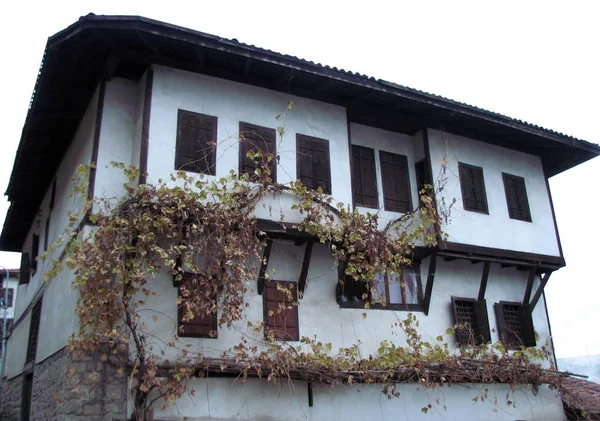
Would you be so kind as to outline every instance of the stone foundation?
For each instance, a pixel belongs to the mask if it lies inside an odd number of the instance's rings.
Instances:
[[[68,353],[64,348],[34,367],[33,386],[30,421],[109,421],[126,418],[126,394],[127,378],[123,375],[117,375],[115,368],[108,363],[101,362],[97,355],[90,355],[76,359]],[[3,399],[2,421],[20,421],[21,411],[22,375],[5,381],[5,391]]]

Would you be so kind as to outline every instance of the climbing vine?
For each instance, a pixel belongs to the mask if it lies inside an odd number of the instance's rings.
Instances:
[[[277,157],[254,149],[248,156],[258,162],[255,173],[238,176],[234,171],[221,178],[179,172],[155,184],[136,185],[139,170],[118,164],[128,178],[125,188],[126,196],[117,202],[113,199],[97,200],[94,214],[90,202],[86,208],[92,229],[75,231],[62,238],[62,245],[67,244],[66,264],[74,273],[79,295],[77,310],[80,328],[70,341],[72,353],[99,352],[129,377],[135,417],[138,421],[147,420],[154,402],[160,398],[165,406],[189,390],[187,380],[214,372],[232,373],[245,379],[249,376],[265,377],[274,383],[286,378],[326,384],[379,383],[387,397],[399,397],[398,384],[417,381],[426,388],[448,383],[501,383],[561,386],[562,373],[541,368],[548,350],[535,348],[509,352],[500,344],[449,349],[448,337],[453,334],[452,328],[431,343],[420,337],[417,318],[410,313],[393,327],[405,333],[406,345],[400,346],[388,341],[382,342],[376,355],[361,357],[359,345],[333,350],[333,344],[303,336],[298,343],[283,342],[265,330],[263,321],[245,320],[245,310],[263,260],[266,234],[260,230],[255,213],[267,197],[289,195],[296,200],[291,210],[301,215],[301,221],[290,225],[282,212],[278,222],[309,235],[329,247],[333,265],[343,267],[343,273],[372,288],[368,281],[378,273],[388,274],[399,273],[412,263],[412,251],[416,245],[435,246],[444,236],[442,229],[444,215],[436,209],[433,186],[426,186],[420,195],[420,207],[381,228],[379,213],[365,213],[341,203],[332,203],[332,197],[296,181],[286,185],[273,183],[270,169]],[[183,345],[176,330],[163,345],[178,351],[178,361],[166,361],[143,315],[150,310],[145,301],[156,294],[152,282],[164,275],[172,276],[179,289],[177,303],[181,321],[188,321],[199,315],[219,315],[218,327],[233,329],[243,321],[260,339],[259,343],[243,335],[240,343],[224,351],[220,357],[210,357]],[[57,260],[47,278],[55,276],[61,264]],[[366,306],[373,304],[375,294],[365,294]],[[477,399],[486,399],[485,386]],[[152,320],[169,316],[153,313]],[[281,127],[278,132],[282,138],[286,131]],[[46,253],[51,256],[58,243]]]

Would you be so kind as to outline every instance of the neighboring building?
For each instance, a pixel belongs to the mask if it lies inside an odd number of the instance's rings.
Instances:
[[[7,191],[11,204],[0,240],[0,249],[24,253],[13,332],[8,344],[3,419],[123,419],[127,416],[126,383],[87,378],[86,371],[103,365],[69,359],[65,346],[78,325],[75,314],[77,295],[67,271],[44,285],[42,278],[51,263],[35,260],[67,227],[67,213],[80,211],[84,200],[70,195],[70,182],[80,164],[97,163],[90,177],[89,197],[121,197],[124,178],[110,161],[134,165],[148,172],[148,182],[165,179],[176,169],[222,176],[232,170],[249,170],[237,133],[258,131],[266,147],[277,149],[277,181],[284,183],[299,178],[312,187],[321,186],[338,201],[366,210],[380,209],[384,222],[413,209],[418,202],[418,187],[447,168],[447,181],[437,203],[457,201],[452,210],[451,223],[443,227],[449,238],[440,248],[418,250],[416,269],[405,273],[405,290],[388,288],[389,307],[366,310],[350,287],[341,291],[327,246],[315,242],[311,253],[278,225],[266,231],[273,243],[269,263],[278,269],[278,279],[287,281],[312,280],[291,316],[295,323],[288,333],[294,338],[316,335],[335,349],[361,342],[361,355],[375,354],[381,340],[405,341],[399,336],[391,337],[390,327],[410,311],[417,315],[422,333],[435,337],[457,322],[469,323],[481,338],[540,347],[550,339],[550,329],[543,291],[551,273],[565,265],[547,179],[600,154],[599,146],[467,105],[390,83],[144,18],[88,15],[49,39]],[[401,399],[385,399],[378,385],[328,387],[313,385],[310,406],[304,384],[279,389],[262,379],[250,379],[243,385],[230,378],[216,377],[194,380],[195,397],[185,396],[163,411],[157,407],[156,419],[254,419],[319,420],[420,418],[421,408],[433,402],[432,418],[474,420],[565,419],[560,398],[546,388],[516,390],[516,408],[504,405],[509,385],[493,384],[489,401],[473,404],[473,385],[455,385],[431,396],[414,383],[400,386]],[[168,272],[150,284],[158,296],[148,298],[147,305],[169,316],[152,325],[154,334],[167,344],[177,322],[177,294]],[[245,325],[219,329],[216,338],[184,338],[185,343],[205,348],[206,357],[216,356],[239,341]],[[297,221],[285,196],[274,199],[258,217],[277,220],[282,209],[290,222]],[[247,316],[262,321],[269,294],[249,294]],[[294,100],[281,143],[275,142],[276,115],[280,114]],[[72,399],[64,373],[72,368],[84,383]],[[312,155],[314,167],[300,164],[299,153]],[[200,160],[190,142],[199,141],[204,160]],[[177,351],[166,346],[164,356],[173,362]],[[194,326],[196,336],[205,336],[206,326]],[[301,277],[305,254],[311,262]],[[440,396],[444,401],[438,408],[433,401]],[[89,224],[82,214],[80,227]]]
[[[4,301],[6,298],[6,305],[1,307],[0,308],[0,330],[2,327],[4,318],[7,319],[6,331],[7,337],[11,333],[14,320],[16,298],[19,276],[19,269],[8,269],[8,283],[6,283],[6,271],[0,268],[0,300]],[[8,288],[8,294],[6,297],[4,288]],[[1,359],[1,352],[0,357]]]

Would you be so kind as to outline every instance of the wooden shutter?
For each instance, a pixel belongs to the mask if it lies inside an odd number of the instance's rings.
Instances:
[[[520,306],[520,312],[522,328],[522,342],[525,347],[532,347],[536,346],[535,332],[531,313],[531,309],[529,305],[525,304]]]
[[[26,363],[36,360],[35,359],[37,349],[39,328],[41,317],[42,301],[40,300],[33,308],[31,314],[30,329],[29,331],[28,344],[26,356]]]
[[[491,341],[487,309],[485,300],[478,300],[467,298],[451,297],[455,323],[457,325],[466,325],[465,328],[456,329],[456,333],[457,343],[461,345],[480,345]]]
[[[384,209],[390,211],[401,212],[405,213],[412,210],[412,205],[407,156],[380,151],[380,159],[382,176],[384,199]]]
[[[175,170],[180,170],[211,175],[215,175],[215,168],[217,132],[217,117],[205,115],[179,109],[178,118],[175,163]]]
[[[510,218],[524,221],[531,222],[531,218],[524,178],[504,173],[502,173],[508,209],[509,215]]]
[[[378,194],[376,174],[374,149],[352,145],[352,188],[354,205],[372,208],[378,208]]]
[[[37,259],[39,251],[39,235],[35,234],[34,234],[32,238],[31,255],[31,269],[32,275],[36,273],[38,264]]]
[[[488,207],[482,168],[462,163],[459,163],[459,172],[462,196],[464,209],[484,213],[488,213]]]
[[[295,341],[299,340],[298,306],[294,303],[297,301],[297,287],[295,283],[282,281],[270,281],[265,284],[264,301],[265,334],[272,331],[279,340]],[[278,289],[278,285],[282,288],[287,289],[291,295]]]
[[[474,307],[476,323],[476,330],[477,334],[476,339],[476,344],[479,345],[487,343],[491,341],[491,336],[490,331],[488,314],[486,300],[478,300],[474,302]]]
[[[271,179],[276,182],[277,157],[276,150],[276,133],[275,129],[268,128],[250,124],[248,123],[240,122],[240,141],[239,174],[249,174],[253,178],[256,169],[259,163],[264,159],[266,160],[266,154],[273,154],[273,160],[267,164],[271,171]],[[247,156],[250,151],[263,153],[263,157],[254,159]]]
[[[182,303],[178,308],[179,335],[185,337],[210,338],[218,338],[218,316],[216,311],[209,313],[204,313],[197,315],[190,320],[183,321],[184,311]],[[195,276],[199,274],[184,273],[182,275],[182,279],[181,283],[184,284],[189,281]],[[216,302],[217,299],[217,295],[215,291],[210,291],[209,293],[211,301]],[[179,294],[181,297],[181,287],[179,287]]]
[[[522,305],[519,303],[505,302],[501,302],[494,305],[499,328],[500,338],[504,344],[508,349],[517,349],[521,346],[531,347],[536,345],[535,334],[531,313],[529,305]]]
[[[22,253],[19,277],[19,284],[28,284],[30,279],[31,273],[31,265],[30,254],[26,252],[27,253]]]
[[[331,183],[330,160],[329,142],[326,140],[300,134],[297,134],[296,139],[297,167],[297,178],[306,186],[313,189],[321,188],[325,194],[331,194]]]

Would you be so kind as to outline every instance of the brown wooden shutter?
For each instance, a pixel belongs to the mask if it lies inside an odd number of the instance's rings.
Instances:
[[[297,178],[306,186],[313,189],[321,188],[325,194],[331,194],[331,182],[330,159],[329,142],[326,140],[300,134],[297,134],[296,138],[297,164]]]
[[[504,311],[503,304],[499,303],[494,303],[494,309],[496,317],[498,330],[499,340],[504,343],[505,346],[509,347],[509,344],[507,343],[506,326],[504,316]]]
[[[264,299],[264,307],[265,335],[268,332],[274,332],[276,337],[280,340],[296,341],[299,340],[298,306],[294,303],[297,301],[297,286],[294,282],[278,281],[270,281],[265,284]],[[285,292],[278,289],[278,285],[290,291],[291,297]],[[285,307],[282,311],[281,306]]]
[[[452,296],[451,298],[455,325],[465,327],[457,327],[455,332],[456,336],[457,344],[462,345],[472,345],[476,343],[477,333],[477,324],[475,310],[474,299],[456,297]]]
[[[183,110],[179,110],[178,115],[178,120],[175,163],[175,170],[180,170],[211,175],[215,175],[216,171],[216,165],[217,117],[205,115]]]
[[[501,340],[508,349],[517,349],[521,346],[531,347],[536,345],[535,334],[530,306],[512,302],[502,302],[494,304]]]
[[[13,305],[14,289],[9,287],[8,291],[8,295],[6,305],[8,307],[12,307]],[[4,300],[6,295],[5,294],[5,288],[0,288],[0,300]]]
[[[520,306],[521,319],[522,331],[522,342],[525,347],[532,347],[536,346],[535,332],[532,317],[530,305],[526,304]]]
[[[524,221],[531,222],[531,218],[524,178],[504,173],[502,173],[509,215],[510,218]]]
[[[486,194],[482,168],[459,162],[459,173],[463,203],[464,209],[483,213],[488,213],[487,197]]]
[[[31,266],[30,254],[26,252],[27,253],[22,253],[19,277],[19,284],[28,284],[30,280],[31,272]]]
[[[39,251],[39,235],[35,234],[34,234],[32,238],[31,255],[31,269],[32,275],[36,273],[38,264],[37,259]]]
[[[210,338],[218,338],[218,316],[216,312],[198,314],[190,320],[183,321],[183,305],[179,305],[178,309],[179,335],[185,337]],[[185,284],[185,283],[199,274],[183,273],[181,283]],[[217,293],[211,290],[211,301],[217,301]],[[179,294],[181,297],[181,290],[179,287]]]
[[[352,170],[352,179],[353,201],[356,206],[362,206],[372,208],[378,208],[378,194],[376,174],[374,150],[370,148],[354,145],[352,145],[352,157],[353,161]]]
[[[36,360],[35,359],[37,349],[39,328],[41,317],[42,301],[40,300],[33,308],[31,313],[31,317],[29,334],[27,351],[26,356],[26,363]]]
[[[407,156],[380,151],[380,159],[382,176],[384,199],[384,209],[390,211],[401,212],[405,213],[412,210],[412,205]]]
[[[474,307],[476,323],[476,330],[477,334],[476,338],[476,344],[479,345],[487,343],[491,341],[491,337],[489,323],[487,307],[486,300],[478,300],[474,302]]]
[[[240,122],[240,144],[239,167],[240,174],[249,174],[253,179],[256,168],[261,161],[266,158],[266,154],[273,154],[273,160],[267,165],[271,171],[271,179],[276,182],[277,159],[276,146],[276,133],[275,129],[268,128],[255,125],[248,123]],[[247,156],[250,151],[263,153],[263,157],[254,159]]]

